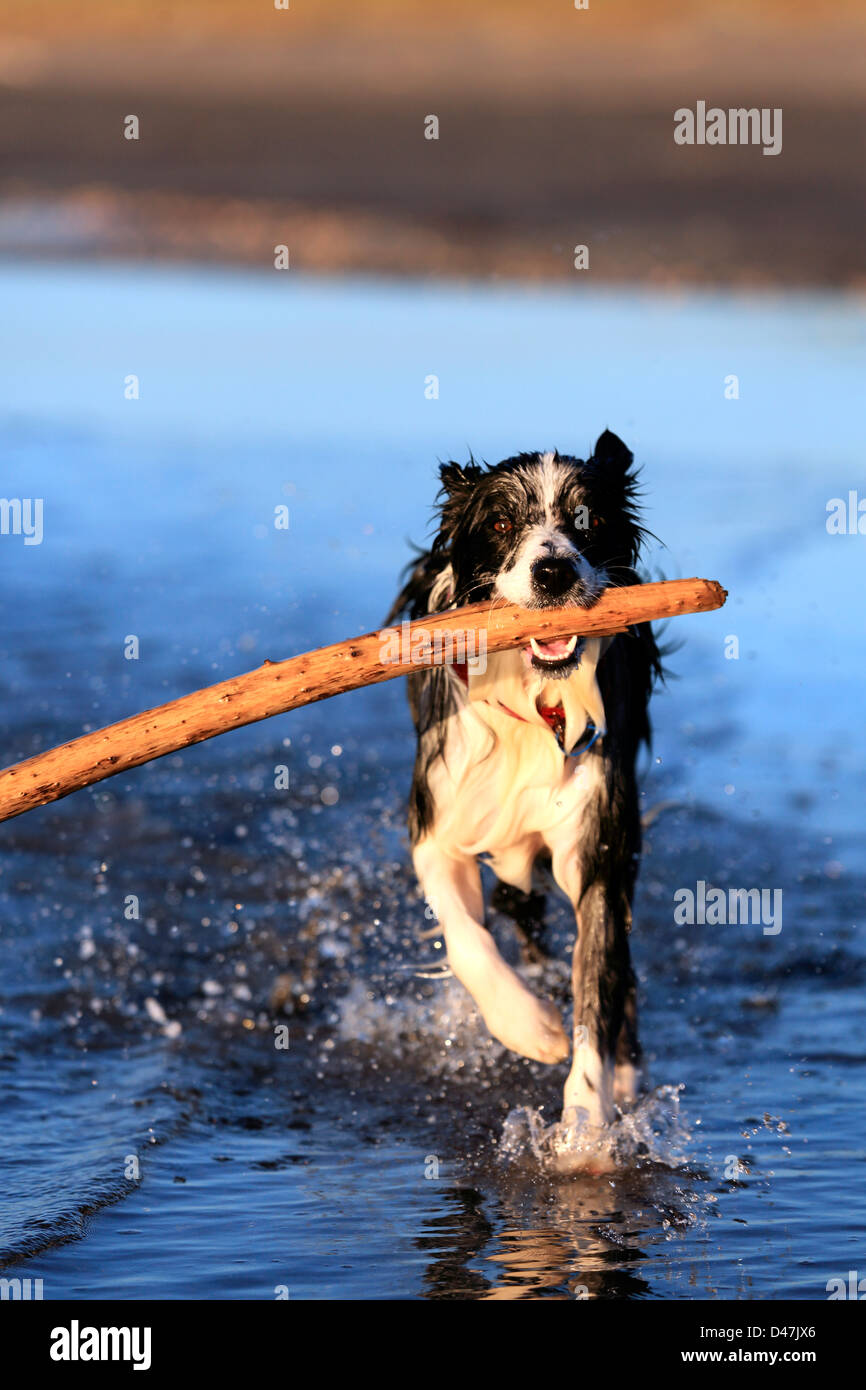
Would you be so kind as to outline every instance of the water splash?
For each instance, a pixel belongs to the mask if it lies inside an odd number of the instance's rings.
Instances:
[[[561,1120],[547,1123],[540,1110],[523,1106],[511,1111],[504,1122],[498,1153],[501,1162],[536,1166],[547,1173],[606,1173],[618,1170],[652,1167],[679,1168],[686,1163],[686,1147],[691,1137],[680,1109],[680,1086],[662,1086],[641,1099],[635,1106],[620,1112],[611,1125],[601,1127],[589,1125],[586,1110],[572,1109],[565,1111]]]
[[[337,1037],[342,1040],[366,1043],[382,1055],[407,1064],[415,1060],[427,1075],[447,1076],[466,1071],[479,1078],[496,1074],[508,1051],[489,1035],[468,992],[453,977],[439,977],[434,981],[401,979],[391,974],[385,987],[377,987],[370,982],[355,982],[339,1001],[334,1019]]]

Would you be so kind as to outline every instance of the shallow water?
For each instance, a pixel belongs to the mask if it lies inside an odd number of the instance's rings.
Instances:
[[[644,808],[660,808],[648,831],[633,937],[653,1095],[616,1125],[614,1172],[563,1177],[555,1158],[576,1141],[557,1127],[562,1073],[511,1057],[489,1039],[456,982],[424,977],[440,960],[408,864],[402,814],[413,748],[400,680],[290,714],[146,767],[0,827],[0,1044],[4,1121],[0,1131],[0,1252],[54,1297],[324,1298],[825,1297],[827,1279],[865,1265],[863,1211],[864,1118],[863,537],[827,535],[825,503],[861,484],[865,428],[856,407],[864,359],[863,306],[831,297],[740,299],[334,283],[217,272],[11,265],[2,269],[4,496],[45,498],[43,544],[0,535],[3,612],[0,712],[5,763],[208,682],[380,624],[411,539],[424,539],[439,457],[497,457],[527,447],[585,451],[605,424],[623,434],[644,464],[649,526],[668,544],[648,561],[668,577],[702,572],[730,588],[727,609],[671,624],[673,678],[654,700],[655,746],[644,767]],[[675,924],[673,894],[698,883],[783,890],[782,928]],[[550,961],[536,985],[567,1005],[568,910],[550,900]],[[504,951],[518,959],[510,923],[494,919]],[[273,507],[290,505],[290,531],[273,529]],[[140,400],[123,400],[124,376],[140,376]],[[727,373],[740,375],[740,400],[723,399]],[[439,400],[424,399],[427,374],[440,376]],[[140,638],[139,660],[123,658],[130,634]],[[289,767],[289,790],[274,787],[278,766]],[[739,637],[739,660],[724,658],[729,636]]]

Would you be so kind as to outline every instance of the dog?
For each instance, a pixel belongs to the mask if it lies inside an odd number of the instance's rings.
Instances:
[[[409,703],[418,738],[408,815],[414,869],[445,939],[449,968],[471,994],[490,1033],[514,1053],[551,1065],[572,1057],[563,1097],[564,1112],[585,1110],[589,1126],[602,1128],[639,1095],[641,1055],[637,1027],[636,989],[629,948],[632,903],[642,842],[635,759],[650,737],[648,706],[653,686],[662,673],[660,652],[648,623],[613,637],[532,642],[523,649],[493,654],[483,663],[424,665],[409,675]],[[478,601],[505,601],[540,610],[551,607],[590,608],[607,587],[640,583],[636,567],[646,532],[640,523],[632,452],[607,429],[586,460],[554,452],[522,453],[494,465],[443,463],[436,538],[429,550],[419,553],[387,619],[415,618]],[[532,917],[534,868],[546,866],[574,909],[577,931],[572,970],[574,1012],[572,1047],[554,1004],[535,996],[499,952],[485,924],[479,857],[490,864],[499,881],[497,892],[518,919]]]

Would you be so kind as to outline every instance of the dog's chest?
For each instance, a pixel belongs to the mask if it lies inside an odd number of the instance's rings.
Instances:
[[[582,826],[604,787],[603,759],[594,751],[580,757],[567,757],[539,709],[544,705],[562,706],[565,717],[564,746],[574,748],[589,719],[603,733],[605,726],[604,710],[595,673],[603,649],[598,641],[589,643],[580,671],[571,680],[550,686],[528,674],[519,653],[512,651],[492,655],[481,672],[471,677],[445,727],[444,756],[433,760],[428,775],[434,806],[432,834],[448,855],[489,855],[501,879],[528,888],[534,859],[545,846],[555,856],[568,855],[581,839]]]
[[[491,811],[517,811],[523,827],[528,830],[542,830],[551,822],[573,814],[585,798],[594,780],[589,770],[598,763],[597,759],[564,756],[551,730],[520,722],[503,710],[491,708],[484,712],[484,722],[496,735],[496,744],[477,766],[478,782],[490,789],[482,799],[482,815],[489,815]],[[471,746],[474,741],[470,733],[466,738],[466,744]],[[466,769],[469,780],[473,780],[471,767]]]
[[[566,843],[578,844],[582,823],[603,785],[602,759],[592,754],[577,758],[565,757],[550,729],[523,722],[495,705],[466,705],[451,719],[445,758],[430,777],[436,808],[434,834],[447,851],[489,856],[501,877],[520,886],[528,886],[533,860],[543,847],[556,852]]]

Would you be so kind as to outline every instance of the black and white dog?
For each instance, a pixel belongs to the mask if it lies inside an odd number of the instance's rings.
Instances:
[[[640,1054],[628,937],[641,838],[635,764],[640,742],[649,740],[648,701],[661,661],[649,624],[612,638],[535,641],[523,649],[490,655],[485,665],[428,665],[409,676],[409,696],[419,740],[409,810],[415,872],[444,934],[450,968],[472,995],[491,1034],[518,1054],[550,1064],[572,1055],[563,1108],[581,1107],[594,1127],[606,1124],[637,1094]],[[618,437],[606,430],[587,461],[555,453],[521,454],[493,466],[447,464],[441,467],[440,528],[430,550],[419,557],[388,621],[401,614],[415,618],[467,603],[498,598],[532,608],[592,606],[606,587],[640,583],[635,567],[644,532],[638,521],[633,456]],[[573,961],[574,1031],[572,1051],[556,1007],[534,995],[499,953],[485,923],[478,856],[483,856],[516,899],[531,892],[533,867],[545,861],[574,908],[578,932]]]

